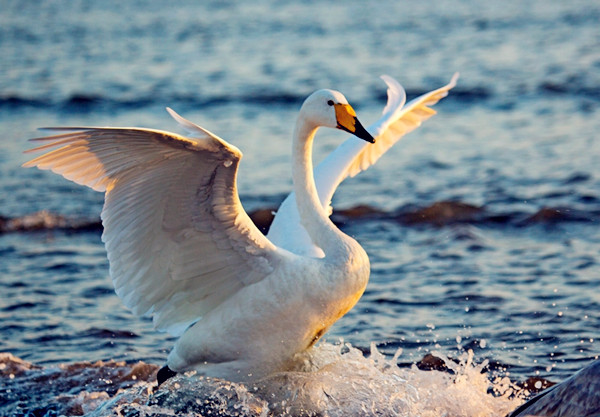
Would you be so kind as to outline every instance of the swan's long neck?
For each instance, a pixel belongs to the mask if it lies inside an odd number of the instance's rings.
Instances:
[[[331,221],[320,203],[313,175],[312,152],[313,138],[319,126],[312,126],[299,117],[294,133],[293,154],[293,175],[294,189],[301,222],[314,243],[324,251],[326,256],[337,254],[346,248],[345,242],[346,236],[338,230]]]

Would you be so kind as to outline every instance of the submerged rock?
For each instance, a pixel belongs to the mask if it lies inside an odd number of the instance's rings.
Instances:
[[[347,209],[335,210],[332,216],[339,216],[344,219],[360,219],[369,218],[369,219],[381,217],[386,215],[386,213],[374,207],[367,205],[359,205]]]
[[[457,223],[463,223],[467,222],[471,223],[480,222],[486,213],[483,208],[466,203],[449,201],[440,201],[433,204],[427,207],[410,212],[403,213],[398,216],[399,221],[406,224],[432,224],[438,226],[442,226]]]
[[[525,381],[521,383],[517,383],[518,386],[527,391],[534,394],[539,393],[557,384],[556,383],[540,377],[528,377]]]
[[[11,379],[27,371],[34,369],[41,369],[42,367],[35,365],[13,355],[9,353],[0,353],[0,375]]]
[[[11,218],[0,216],[0,233],[20,232],[24,232],[44,230],[72,230],[76,231],[81,230],[101,230],[101,223],[98,219],[94,221],[70,219],[61,215],[42,210],[38,212],[18,217]]]
[[[416,364],[417,368],[421,370],[429,370],[444,371],[448,370],[445,360],[433,355],[428,353],[418,362]]]
[[[261,209],[253,211],[254,212],[249,213],[249,216],[253,222],[264,234],[268,233],[270,226],[274,218],[274,212],[276,212],[276,208],[264,208],[266,209]]]
[[[335,209],[330,218],[336,225],[341,226],[348,222],[381,220],[398,222],[405,226],[430,225],[441,227],[462,223],[477,224],[510,224],[520,227],[541,224],[556,224],[566,222],[585,222],[598,221],[600,214],[600,210],[580,210],[567,207],[543,208],[534,213],[514,212],[495,212],[468,203],[452,201],[440,201],[423,208],[416,208],[412,206],[406,206],[393,211],[385,211],[369,205],[359,205],[344,209]],[[0,233],[29,232],[33,231],[54,230],[73,232],[102,231],[102,225],[100,220],[92,219],[74,219],[44,210],[23,216],[14,217],[0,216]],[[253,210],[248,216],[263,233],[267,234],[273,220],[276,207]]]
[[[62,365],[46,368],[35,365],[7,353],[0,353],[0,415],[7,416],[30,415],[67,415],[74,416],[87,414],[121,390],[126,389],[142,382],[155,380],[158,366],[139,362],[133,364],[120,361],[98,361],[94,363],[84,362]]]
[[[546,224],[552,224],[564,222],[587,222],[592,221],[596,218],[596,214],[592,212],[584,212],[566,207],[543,207],[534,214],[526,218],[523,222],[525,224],[535,224],[539,223]]]

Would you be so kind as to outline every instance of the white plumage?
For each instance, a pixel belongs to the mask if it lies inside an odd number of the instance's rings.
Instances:
[[[175,371],[195,369],[202,374],[236,380],[257,378],[285,368],[294,355],[312,345],[331,325],[357,302],[367,284],[369,273],[369,259],[358,243],[338,230],[329,219],[329,202],[338,184],[349,175],[355,175],[372,164],[404,134],[415,128],[435,112],[429,109],[455,85],[456,75],[449,85],[414,100],[403,108],[405,97],[403,88],[388,76],[384,78],[388,86],[388,104],[381,119],[367,131],[360,125],[342,93],[323,89],[309,96],[301,108],[294,136],[293,176],[295,193],[282,204],[267,239],[254,225],[240,204],[235,178],[242,153],[224,140],[168,110],[191,137],[153,129],[101,127],[52,128],[66,132],[34,140],[49,142],[30,151],[53,150],[28,162],[24,166],[51,170],[75,182],[105,193],[105,203],[102,212],[103,236],[110,264],[110,272],[117,294],[136,315],[152,315],[156,328],[181,337],[168,357],[168,366]],[[352,139],[339,146],[315,171],[316,185],[313,176],[311,156],[314,133],[319,126],[344,129],[368,141],[376,137],[376,145]]]

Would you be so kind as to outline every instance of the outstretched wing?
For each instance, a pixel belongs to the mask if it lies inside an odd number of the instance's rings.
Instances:
[[[366,129],[376,140],[375,144],[370,144],[350,138],[340,145],[315,168],[315,181],[320,200],[324,208],[328,208],[334,193],[340,183],[349,176],[354,176],[370,167],[389,149],[405,135],[418,127],[423,122],[436,113],[431,107],[447,95],[456,84],[459,75],[455,73],[450,82],[445,86],[413,99],[405,106],[406,95],[402,86],[391,77],[385,75],[381,77],[387,85],[388,101],[381,118]],[[303,255],[322,256],[322,251],[314,245],[299,220],[294,194],[292,193],[284,201],[279,208],[267,236],[275,244],[292,252]]]
[[[405,94],[404,90],[400,84],[390,76],[381,76],[388,86],[388,101],[381,118],[367,129],[376,139],[376,143],[369,146],[356,140],[348,140],[343,143],[322,162],[315,170],[315,182],[323,188],[319,192],[323,203],[329,203],[338,185],[348,176],[354,176],[367,169],[373,164],[407,133],[411,132],[437,112],[430,107],[448,95],[449,90],[455,86],[459,75],[455,73],[450,82],[445,86],[411,100],[407,105],[403,107]]]
[[[164,131],[135,128],[52,128],[68,132],[35,140],[49,142],[27,152],[58,148],[28,162],[24,166],[51,170],[75,182],[106,193],[102,217],[104,229],[103,237],[110,262],[110,272],[117,293],[126,305],[138,315],[152,314],[156,328],[178,335],[190,324],[245,286],[260,280],[271,273],[281,259],[281,253],[254,225],[241,206],[236,187],[236,178],[241,152],[223,140],[168,110],[188,131],[192,131],[199,137],[192,139]]]

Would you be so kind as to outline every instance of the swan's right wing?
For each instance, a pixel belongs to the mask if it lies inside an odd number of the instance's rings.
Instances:
[[[436,113],[431,107],[447,95],[456,84],[459,75],[455,73],[449,84],[414,99],[404,106],[406,95],[401,85],[390,76],[381,76],[388,87],[388,101],[381,118],[366,129],[376,140],[376,144],[369,144],[351,137],[340,145],[315,168],[315,181],[320,200],[324,208],[328,208],[334,193],[340,183],[349,176],[354,176],[367,169],[405,135],[418,127],[423,122]],[[284,201],[279,208],[267,236],[275,244],[292,252],[305,255],[322,256],[322,251],[313,244],[307,233],[301,225],[293,192]]]
[[[236,148],[201,128],[172,113],[173,117],[196,135],[194,139],[158,130],[134,128],[57,128],[68,132],[39,139],[48,142],[32,151],[57,148],[24,164],[51,170],[73,181],[106,193],[102,216],[104,231],[103,236],[110,263],[110,271],[117,293],[126,305],[139,315],[152,315],[157,328],[179,336],[189,325],[246,286],[262,280],[274,270],[282,259],[282,254],[253,224],[241,206],[236,187],[236,177],[241,154]]]

